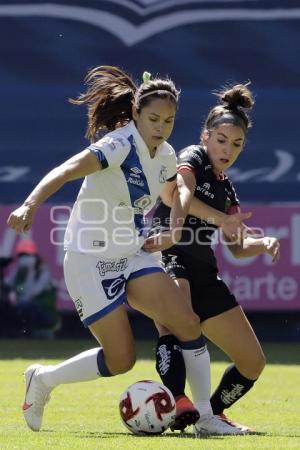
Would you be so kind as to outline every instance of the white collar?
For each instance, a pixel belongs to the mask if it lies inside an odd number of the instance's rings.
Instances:
[[[149,150],[147,146],[139,132],[135,125],[134,121],[132,120],[131,120],[128,125],[129,129],[131,132],[133,136],[139,150],[139,151],[143,152],[147,152],[150,156]]]

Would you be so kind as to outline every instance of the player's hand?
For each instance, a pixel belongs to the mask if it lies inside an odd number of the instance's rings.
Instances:
[[[14,229],[17,234],[19,234],[27,231],[31,228],[33,221],[35,213],[35,209],[32,207],[23,205],[18,208],[12,212],[8,218],[7,223],[12,229]]]
[[[171,232],[170,230],[163,232],[161,232],[147,238],[146,238],[145,242],[143,246],[143,250],[147,252],[152,253],[165,250],[175,245],[181,238],[181,233],[178,229]]]
[[[271,237],[264,237],[264,243],[266,251],[271,257],[272,255],[272,262],[275,263],[279,260],[280,256],[280,243],[277,238]]]
[[[243,213],[239,211],[238,213],[227,215],[225,216],[223,221],[220,226],[226,237],[232,242],[238,243],[242,245],[245,237],[246,237],[250,230],[243,222],[248,219],[252,216],[252,212]]]

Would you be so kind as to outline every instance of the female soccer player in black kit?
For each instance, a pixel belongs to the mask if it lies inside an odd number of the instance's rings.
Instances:
[[[233,165],[243,149],[250,121],[246,111],[251,109],[254,103],[251,92],[246,85],[236,85],[223,90],[218,94],[220,103],[210,110],[201,133],[201,144],[188,146],[180,152],[178,158],[178,174],[180,186],[180,195],[190,198],[189,214],[186,219],[181,241],[172,247],[162,252],[165,268],[184,294],[187,301],[192,303],[194,311],[199,315],[203,334],[226,353],[233,362],[226,370],[217,388],[210,398],[210,361],[208,352],[204,341],[202,351],[193,352],[198,363],[196,370],[190,366],[186,357],[192,350],[179,344],[178,340],[165,328],[156,323],[160,335],[156,351],[157,370],[164,384],[171,389],[176,398],[179,415],[173,429],[181,429],[194,422],[189,416],[181,413],[185,410],[193,415],[193,409],[191,403],[184,393],[186,376],[190,384],[195,407],[200,411],[200,418],[194,427],[197,434],[239,434],[239,431],[248,432],[249,428],[230,421],[223,412],[250,390],[261,373],[265,365],[265,356],[252,328],[233,294],[219,276],[216,259],[211,246],[211,238],[217,228],[221,228],[227,214],[236,214],[240,210],[238,198],[231,182],[224,172]],[[268,237],[256,238],[246,235],[247,226],[243,226],[242,233],[243,239],[236,234],[224,235],[225,242],[234,256],[238,258],[258,255],[266,252],[270,254],[274,263],[279,257],[279,243],[276,238]],[[161,202],[155,213],[152,227],[168,227],[169,208]],[[144,247],[150,252],[161,249],[152,236]]]

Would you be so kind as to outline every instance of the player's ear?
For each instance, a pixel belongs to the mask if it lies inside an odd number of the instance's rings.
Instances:
[[[208,140],[210,135],[209,131],[206,129],[205,129],[202,134],[201,138],[203,145],[207,145]]]
[[[138,117],[139,117],[139,113],[138,112],[135,105],[133,103],[132,105],[132,116],[134,121],[137,121]]]

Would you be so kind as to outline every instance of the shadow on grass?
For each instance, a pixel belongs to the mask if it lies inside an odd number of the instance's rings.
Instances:
[[[17,359],[37,360],[50,359],[59,359],[63,360],[83,351],[97,346],[96,340],[90,339],[79,339],[73,340],[69,339],[45,340],[23,339],[0,339],[0,359],[4,360]],[[266,355],[268,364],[283,364],[292,365],[300,364],[300,343],[265,343],[262,345]],[[152,341],[136,341],[138,359],[154,360],[156,342]],[[225,354],[216,347],[210,343],[208,344],[212,362],[228,362],[229,360]]]
[[[279,437],[294,438],[298,439],[300,436],[300,434],[273,433],[259,432],[254,432],[243,435],[211,435],[207,436],[203,435],[197,437],[192,434],[194,433],[178,433],[166,432],[160,435],[145,435],[147,436],[136,435],[126,432],[108,432],[70,431],[64,432],[65,433],[76,436],[76,438],[83,439],[96,439],[126,437],[135,440],[140,440],[144,438],[159,439],[165,439],[172,438],[190,440],[198,439],[205,440],[221,440],[230,438],[233,439],[237,437],[241,437],[246,440],[247,437],[257,436],[269,438]],[[51,433],[51,434],[57,432],[54,430],[49,430],[45,429],[40,433],[44,434]]]

